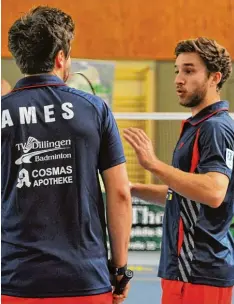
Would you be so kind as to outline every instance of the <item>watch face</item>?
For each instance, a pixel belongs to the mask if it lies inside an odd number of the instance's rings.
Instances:
[[[125,276],[130,279],[132,278],[134,273],[132,273],[134,272],[129,269],[128,268],[125,272]]]

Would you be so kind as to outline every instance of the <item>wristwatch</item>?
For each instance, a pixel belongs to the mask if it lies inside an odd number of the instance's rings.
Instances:
[[[125,266],[121,267],[116,267],[112,264],[111,260],[108,260],[108,267],[110,274],[115,275],[113,276],[124,275],[125,271],[127,270],[127,263]]]

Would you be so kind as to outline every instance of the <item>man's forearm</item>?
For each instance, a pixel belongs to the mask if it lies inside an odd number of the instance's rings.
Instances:
[[[110,241],[111,251],[111,257],[113,265],[120,267],[124,266],[127,262],[128,252],[128,248],[130,237],[132,222],[132,207],[131,198],[127,198],[121,201],[121,199],[117,202],[113,203],[107,202],[107,220],[109,237]],[[107,199],[108,201],[108,194]]]
[[[175,168],[164,163],[159,160],[153,164],[149,171],[156,175],[160,180],[166,184],[173,190],[183,196],[187,198],[204,204],[213,207],[217,207],[218,203],[217,192],[217,186],[211,178],[206,174],[200,174],[188,173]]]
[[[144,200],[147,201],[163,206],[165,206],[167,192],[168,190],[168,186],[164,185],[144,184],[137,183],[131,185],[131,190],[132,196],[134,196]]]

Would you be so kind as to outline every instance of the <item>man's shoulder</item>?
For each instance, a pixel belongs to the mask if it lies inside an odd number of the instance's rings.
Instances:
[[[104,112],[106,112],[108,106],[104,100],[96,95],[91,94],[84,91],[79,90],[72,88],[68,86],[63,86],[58,89],[62,92],[69,94],[74,102],[78,101],[80,105],[83,104],[89,105],[93,107],[99,114],[102,114]]]
[[[230,143],[233,147],[234,141],[234,122],[230,115],[226,112],[221,115],[215,115],[206,120],[201,124],[200,129],[199,142],[204,143],[204,142],[208,143],[212,140],[213,141],[218,145],[222,145],[224,141]]]
[[[234,121],[230,115],[226,110],[225,112],[216,113],[218,114],[212,116],[208,119],[203,122],[201,126],[201,130],[204,131],[211,131],[215,129],[216,130],[224,131],[227,130],[233,130],[234,133]]]
[[[1,96],[1,102],[3,106],[5,102],[6,103],[10,102],[15,99],[18,93],[18,92],[11,91],[11,92],[8,93],[8,94]]]
[[[65,92],[69,94],[73,95],[74,98],[76,98],[84,100],[84,101],[94,105],[94,106],[101,107],[103,106],[104,102],[101,98],[96,95],[91,94],[84,91],[78,90],[67,86],[63,86],[58,88],[63,92]]]

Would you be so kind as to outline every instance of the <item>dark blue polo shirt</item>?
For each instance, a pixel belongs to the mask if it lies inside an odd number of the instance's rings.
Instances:
[[[68,87],[59,78],[49,75],[26,77],[17,83],[13,92],[2,98],[2,293],[7,295],[27,297],[60,297],[99,294],[111,291],[111,287],[107,265],[106,230],[104,207],[98,176],[98,171],[102,171],[125,162],[123,150],[116,123],[110,110],[104,101],[97,97]]]
[[[196,158],[194,147],[197,133],[197,145],[199,156],[198,163],[192,172],[203,174],[210,172],[218,172],[226,175],[229,179],[229,186],[223,203],[217,208],[212,208],[199,202],[193,202],[173,191],[169,189],[166,205],[163,229],[163,233],[162,250],[159,271],[159,276],[166,279],[173,280],[179,280],[196,284],[201,284],[225,287],[234,285],[234,240],[229,230],[234,212],[234,175],[233,171],[234,145],[234,122],[228,114],[228,102],[224,101],[220,101],[204,109],[195,116],[184,122],[182,132],[173,154],[173,166],[185,172],[191,172],[192,159]],[[180,252],[180,259],[178,256],[178,248],[179,222],[182,217],[186,232],[184,243],[184,252]],[[186,262],[182,257],[182,253],[189,258]],[[181,278],[181,268],[184,272]]]

